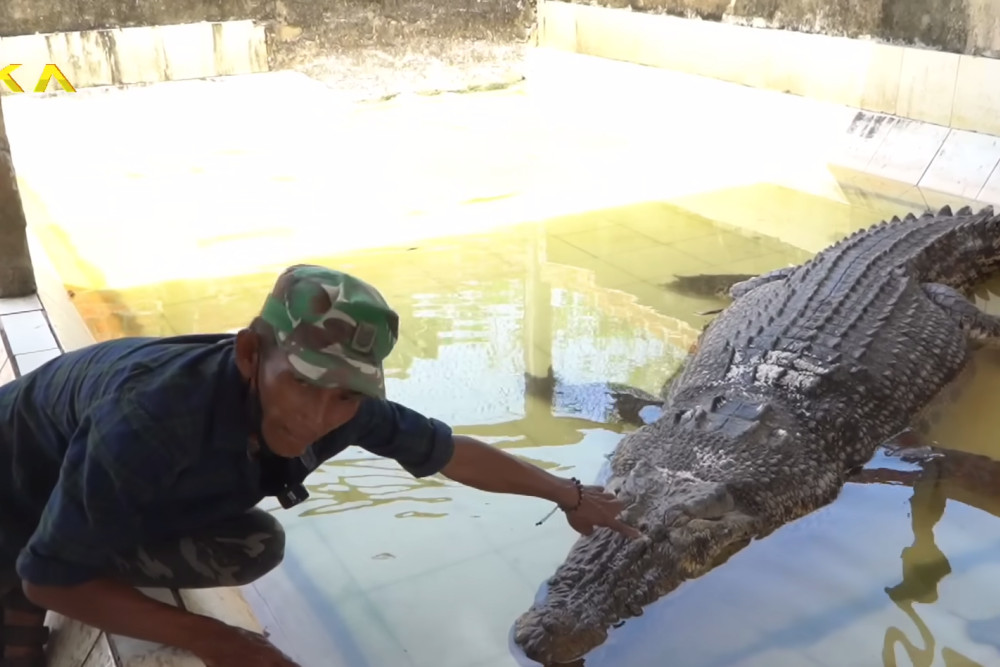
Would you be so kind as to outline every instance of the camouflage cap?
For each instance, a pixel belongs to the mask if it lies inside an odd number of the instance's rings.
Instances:
[[[296,374],[306,381],[322,387],[342,387],[380,398],[385,396],[383,361],[390,353],[398,338],[398,316],[374,287],[348,274],[320,266],[296,265],[285,269],[278,279],[261,312],[261,317],[274,328],[278,349],[285,355]]]

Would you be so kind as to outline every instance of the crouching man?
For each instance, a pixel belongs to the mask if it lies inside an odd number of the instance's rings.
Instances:
[[[395,461],[416,478],[436,474],[484,491],[534,496],[558,504],[575,530],[585,535],[602,526],[635,538],[639,533],[616,518],[623,506],[601,488],[560,478],[472,438],[454,435],[448,425],[385,399],[382,363],[398,339],[398,317],[374,287],[349,275],[322,267],[299,265],[282,272],[257,318],[236,334],[116,339],[66,354],[0,389],[0,545],[1,667],[43,667],[47,631],[42,622],[48,609],[106,631],[189,650],[211,667],[296,667],[293,662],[259,635],[150,599],[136,587],[203,588],[249,585],[283,560],[285,536],[278,521],[256,505],[272,495],[288,507],[301,500],[302,481],[322,463],[354,444]]]

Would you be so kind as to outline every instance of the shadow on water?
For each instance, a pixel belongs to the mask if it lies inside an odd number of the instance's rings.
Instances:
[[[492,233],[422,242],[411,247],[302,258],[348,270],[377,285],[401,315],[401,340],[387,362],[387,386],[392,399],[452,424],[456,432],[478,437],[558,473],[593,480],[615,445],[648,403],[634,402],[623,412],[619,389],[624,385],[653,396],[683,360],[707,319],[696,313],[723,305],[718,279],[684,281],[682,276],[756,274],[804,260],[809,254],[765,236],[741,232],[671,205],[652,203],[523,225]],[[868,664],[930,666],[939,657],[949,665],[998,664],[1000,647],[989,634],[1000,625],[1000,605],[979,595],[1000,540],[1000,525],[987,488],[967,493],[961,482],[943,483],[930,462],[904,469],[890,456],[872,462],[916,478],[850,484],[835,503],[764,538],[699,580],[689,582],[620,627],[585,659],[586,667],[670,664],[692,667]],[[352,447],[308,479],[311,499],[280,515],[290,537],[285,564],[245,593],[278,644],[308,667],[350,665],[354,667],[504,667],[525,662],[507,645],[510,626],[565,555],[576,535],[557,521],[534,525],[550,508],[532,499],[490,496],[437,477],[415,480],[394,464]],[[277,267],[256,267],[233,279],[185,280],[131,289],[75,290],[77,303],[92,329],[102,338],[235,330],[255,315]],[[916,430],[923,441],[998,458],[988,395],[1000,393],[1000,360],[981,354],[965,391],[930,412]],[[838,210],[844,222],[875,223],[846,206]],[[977,296],[981,304],[996,301],[988,289]]]

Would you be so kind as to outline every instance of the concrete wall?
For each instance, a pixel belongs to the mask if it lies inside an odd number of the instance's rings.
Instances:
[[[145,2],[125,0],[6,0],[0,4],[0,37],[41,33],[104,31],[108,29],[250,20],[265,29],[269,69],[296,69],[327,83],[353,91],[353,97],[371,98],[418,90],[453,90],[520,80],[519,65],[534,22],[535,4],[532,0],[450,0],[444,3],[425,0],[192,0]]]
[[[285,39],[301,30],[307,41],[325,41],[330,50],[363,46],[393,44],[407,38],[426,36],[460,39],[519,39],[525,36],[533,17],[533,3],[517,0],[458,0],[451,2],[430,2],[418,0],[190,0],[147,2],[128,0],[91,0],[81,4],[74,0],[6,0],[0,6],[0,36],[55,32],[68,32],[110,28],[252,19],[267,24],[277,33],[283,25]]]
[[[138,84],[264,72],[269,70],[264,28],[248,20],[134,27],[0,37],[0,66],[15,63],[22,65],[10,74],[25,93],[33,91],[47,63],[57,64],[73,88],[98,86]],[[53,80],[48,83],[47,92],[62,92],[59,83]],[[12,94],[7,86],[0,84],[0,95]]]
[[[995,0],[605,0],[601,2],[583,2],[615,8],[630,8],[636,11],[739,24],[855,38],[870,38],[889,43],[926,47],[960,54],[1000,56],[1000,4]]]
[[[274,0],[157,0],[153,2],[126,0],[5,0],[0,5],[0,36],[23,35],[37,33],[70,32],[109,28],[178,24],[205,21],[209,22],[253,18],[266,18],[268,9]]]
[[[1000,135],[1000,59],[797,31],[758,28],[726,22],[711,21],[562,2],[539,0],[539,45],[578,53],[663,68],[842,105],[958,129]]]
[[[287,0],[275,0],[272,19],[268,31],[272,68],[298,70],[350,94],[355,98],[378,98],[405,92],[456,90],[510,83],[522,79],[521,64],[535,18],[535,0]]]

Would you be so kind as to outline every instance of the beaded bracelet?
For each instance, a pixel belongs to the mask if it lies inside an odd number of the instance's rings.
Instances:
[[[582,503],[583,493],[583,484],[576,478],[572,476],[571,480],[574,484],[577,490],[577,502],[573,507],[568,508],[558,505],[554,508],[544,517],[535,524],[536,526],[540,526],[558,510],[566,512],[574,511],[579,508]]]

